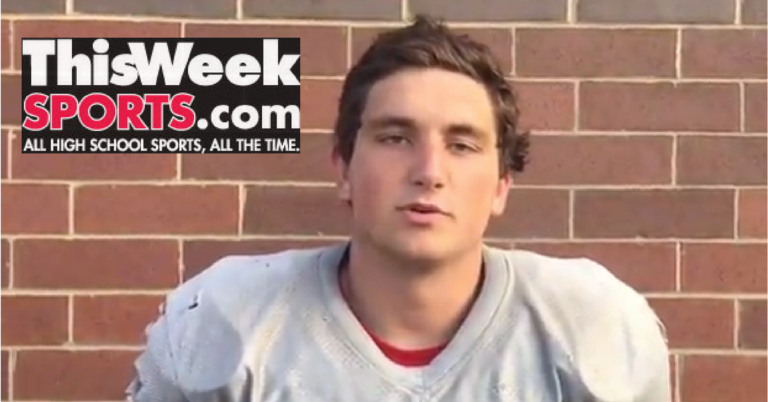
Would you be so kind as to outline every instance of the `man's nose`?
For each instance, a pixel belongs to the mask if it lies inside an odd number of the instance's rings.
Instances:
[[[420,187],[433,188],[441,188],[445,186],[446,180],[446,156],[443,148],[439,144],[424,141],[417,144],[414,149],[411,171],[411,179],[412,183]]]

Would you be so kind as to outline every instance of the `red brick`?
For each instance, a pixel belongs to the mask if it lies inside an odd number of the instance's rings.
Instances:
[[[760,25],[765,26],[767,21],[766,15],[768,12],[768,4],[762,0],[743,0],[741,8],[742,16],[742,24],[749,25]]]
[[[74,12],[79,14],[126,15],[132,17],[140,17],[149,15],[159,17],[202,18],[219,19],[236,18],[236,1],[209,1],[203,0],[169,1],[158,2],[153,0],[111,1],[107,2],[98,0],[79,0],[73,4]]]
[[[6,217],[2,222],[2,234],[60,234],[68,232],[69,218],[68,188],[63,185],[24,184],[2,183],[2,215]]]
[[[283,234],[306,235],[346,235],[349,227],[349,212],[346,206],[336,198],[337,193],[335,188],[321,187],[275,187],[251,186],[247,189],[244,213],[244,232],[250,234]]]
[[[768,204],[768,196],[765,189],[748,190],[750,189],[740,189],[739,194],[738,219],[737,225],[738,229],[738,237],[743,238],[755,238],[766,239],[767,233],[766,229],[768,224],[768,220],[766,207]]]
[[[734,345],[734,302],[730,300],[702,299],[650,299],[652,307],[666,327],[670,348],[703,348],[732,349]]]
[[[140,345],[145,341],[144,332],[146,326],[156,318],[163,299],[161,296],[119,296],[78,296],[74,297],[73,334],[73,340],[76,344],[99,345]]]
[[[206,24],[193,23],[185,25],[185,38],[204,37],[210,38],[217,37],[280,37],[297,37],[301,39],[301,75],[342,75],[346,72],[347,54],[347,30],[344,26],[272,25],[242,24]]]
[[[515,44],[516,76],[545,77],[675,77],[675,49],[676,35],[673,30],[661,29],[623,29],[619,30],[593,29],[544,29],[520,28],[516,30]]]
[[[511,72],[512,68],[512,43],[513,45],[512,33],[510,29],[476,28],[456,28],[455,32],[466,35],[488,47],[498,61],[504,72]],[[352,28],[351,32],[352,36],[352,41],[351,64],[356,63],[372,42],[381,33],[388,29],[387,28],[375,27],[367,27],[363,28]]]
[[[533,161],[526,170],[517,180],[517,184],[548,184],[566,185],[574,184],[589,185],[670,184],[672,179],[671,166],[673,138],[666,136],[564,136],[543,135],[533,137]]]
[[[640,242],[626,243],[594,243],[590,242],[556,243],[526,243],[517,244],[516,248],[535,251],[549,255],[561,257],[579,258],[584,257],[592,259],[604,266],[620,279],[639,292],[666,292],[675,290],[676,282],[676,252],[674,244],[668,243],[644,243]]]
[[[338,80],[314,80],[304,79],[301,84],[302,115],[301,122],[302,129],[321,129],[330,130],[333,128],[337,114],[336,109],[341,92],[342,81]]]
[[[82,351],[50,350],[30,350],[17,352],[16,368],[14,374],[14,398],[21,400],[67,400],[90,401],[121,400],[125,398],[125,389],[134,374],[133,364],[139,352],[112,350]]]
[[[2,13],[19,14],[61,14],[65,12],[65,0],[30,0],[20,1],[8,1],[2,6]]]
[[[0,178],[5,179],[9,177],[10,154],[9,149],[10,140],[12,133],[8,130],[0,130],[0,154],[2,155],[0,161]]]
[[[700,356],[694,355],[684,357],[681,369],[681,390],[682,400],[686,402],[741,401],[762,401],[766,399],[766,357],[762,356]]]
[[[768,144],[765,137],[680,136],[678,141],[677,156],[677,183],[685,185],[756,185],[765,184],[768,179],[766,174],[768,154],[767,148]]]
[[[14,288],[72,289],[112,289],[116,290],[139,289],[168,289],[178,285],[179,257],[178,243],[174,241],[156,240],[86,240],[22,239],[14,241]]]
[[[583,82],[580,87],[580,129],[586,130],[633,131],[739,131],[740,117],[738,84],[702,83],[615,83]]]
[[[578,21],[598,23],[656,24],[690,24],[694,23],[713,24],[732,24],[735,20],[735,3],[730,0],[711,0],[704,2],[697,0],[666,0],[662,3],[650,3],[645,0],[625,0],[618,2],[614,0],[591,0],[577,2],[575,12]]]
[[[574,102],[574,88],[572,84],[568,83],[526,82],[514,82],[513,87],[519,98],[518,104],[520,109],[520,125],[522,129],[545,130],[573,130],[575,120],[574,115],[575,111]]]
[[[176,155],[170,154],[21,154],[21,133],[16,133],[12,146],[12,152],[13,174],[15,179],[79,180],[139,180],[172,179],[176,177]]]
[[[11,22],[5,19],[0,22],[0,68],[6,69],[11,67],[11,31],[10,33]]]
[[[682,34],[681,53],[681,71],[683,77],[709,78],[766,78],[766,59],[768,55],[766,51],[766,29],[758,29],[718,30],[700,29],[685,29]]]
[[[565,21],[567,14],[567,3],[563,0],[513,1],[499,0],[484,1],[480,4],[469,1],[454,1],[448,2],[440,0],[411,0],[407,3],[411,13],[426,13],[440,16],[447,19],[457,21],[487,21],[508,23],[510,21]]]
[[[577,238],[625,238],[629,239],[648,238],[733,238],[734,222],[734,196],[731,190],[687,190],[577,190],[575,194],[574,233]]]
[[[2,342],[4,346],[35,345],[61,345],[68,340],[68,301],[66,297],[22,296],[2,296],[4,332],[2,330]]]
[[[744,244],[701,243],[697,244],[684,244],[682,249],[681,262],[681,272],[682,290],[688,292],[748,293],[765,293],[767,277],[765,265],[767,256],[765,244]]]
[[[10,365],[10,351],[0,351],[0,381],[3,385],[0,389],[0,398],[4,401],[9,400],[9,394],[8,389],[11,382],[10,373],[11,372]]]
[[[247,154],[193,154],[183,155],[182,164],[182,177],[190,179],[221,180],[262,180],[314,182],[318,181],[329,182],[334,181],[335,175],[331,160],[332,139],[330,135],[316,134],[302,134],[301,139],[301,154],[264,154],[257,157]]]
[[[739,308],[740,317],[739,320],[739,339],[738,344],[741,349],[765,350],[767,346],[768,348],[766,327],[768,326],[768,309],[766,304],[766,300],[741,300]]]
[[[766,98],[766,84],[745,84],[744,106],[745,120],[745,132],[764,134],[768,130],[766,122],[767,118],[766,116],[768,105]]]
[[[16,69],[21,69],[21,38],[27,38],[113,38],[161,38],[166,37],[170,38],[181,37],[181,27],[178,23],[93,20],[21,20],[14,23],[14,37],[15,53],[14,64]]]
[[[238,187],[221,185],[211,186],[177,185],[171,186],[125,185],[123,186],[86,186],[77,188],[75,192],[75,229],[76,233],[147,234],[233,234],[238,230],[239,207]]]
[[[330,240],[316,239],[306,240],[195,240],[185,241],[183,245],[183,273],[185,281],[205,270],[218,260],[228,255],[247,255],[268,254],[294,248],[311,248],[328,245],[337,242]]]
[[[0,252],[2,260],[0,270],[2,276],[0,278],[0,287],[4,288],[8,287],[10,283],[10,279],[11,271],[12,270],[10,257],[11,247],[10,242],[6,239],[1,239],[0,242],[1,249]]]
[[[0,77],[0,101],[3,105],[0,114],[0,122],[4,125],[20,125],[22,113],[21,103],[22,95],[22,83],[20,74],[2,74]]]
[[[551,239],[568,237],[568,209],[569,201],[568,192],[564,190],[534,189],[528,189],[514,188],[510,193],[506,211],[503,215],[491,220],[485,236],[496,238]]]
[[[295,0],[286,2],[269,0],[242,0],[243,13],[245,18],[258,18],[262,19],[269,18],[285,19],[346,20],[365,20],[369,21],[398,20],[402,17],[401,3],[375,0],[360,0],[351,2],[347,0],[325,0],[321,1],[311,0]]]

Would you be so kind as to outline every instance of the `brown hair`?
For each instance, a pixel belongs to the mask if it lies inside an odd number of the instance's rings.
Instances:
[[[349,72],[343,86],[338,109],[338,116],[334,130],[334,150],[347,164],[351,159],[362,114],[370,88],[378,81],[401,70],[411,68],[440,68],[469,76],[484,85],[488,91],[495,110],[498,139],[497,146],[500,151],[500,165],[502,174],[523,171],[527,161],[529,146],[529,134],[518,130],[519,112],[516,95],[508,82],[502,69],[488,47],[471,39],[467,36],[454,33],[442,22],[419,14],[411,25],[385,32],[377,37]]]

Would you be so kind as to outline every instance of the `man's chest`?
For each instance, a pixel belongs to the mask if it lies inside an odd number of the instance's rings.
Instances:
[[[495,402],[573,402],[572,395],[555,365],[541,354],[523,345],[493,350],[479,348],[475,353],[437,371],[428,368],[391,370],[339,342],[305,339],[302,344],[277,340],[258,357],[244,363],[228,384],[199,396],[191,398],[191,402],[206,402],[212,400],[238,402],[375,402],[457,402],[472,401]]]

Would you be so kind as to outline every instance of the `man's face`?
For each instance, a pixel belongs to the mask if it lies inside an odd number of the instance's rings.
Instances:
[[[346,166],[337,160],[340,172],[340,196],[352,203],[354,236],[386,253],[412,260],[439,261],[475,247],[482,238],[490,217],[503,212],[510,184],[509,177],[500,177],[493,108],[487,92],[482,85],[463,75],[436,69],[404,71],[377,82],[370,91],[350,164]]]

